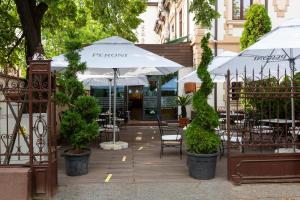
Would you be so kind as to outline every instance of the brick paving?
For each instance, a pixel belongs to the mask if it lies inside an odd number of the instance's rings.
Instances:
[[[226,159],[224,156],[217,164],[216,178],[211,180],[203,181],[193,179],[188,176],[188,171],[186,165],[186,159],[185,154],[180,161],[179,153],[179,149],[171,148],[167,149],[164,156],[160,159],[159,154],[160,148],[159,133],[156,126],[128,127],[120,132],[120,139],[129,143],[129,149],[118,151],[106,151],[93,147],[90,160],[89,173],[83,176],[75,177],[66,176],[64,170],[64,161],[62,157],[59,158],[59,167],[58,171],[59,183],[59,187],[54,199],[58,200],[79,199],[149,199],[153,200],[158,199],[210,199],[214,200],[223,199],[239,199],[243,200],[264,199],[272,199],[285,200],[300,199],[300,184],[247,184],[240,186],[234,186],[227,180],[226,167]],[[105,183],[108,174],[112,174],[111,179]]]

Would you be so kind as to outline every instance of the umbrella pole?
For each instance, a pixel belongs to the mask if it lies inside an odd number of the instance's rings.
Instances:
[[[114,70],[114,94],[113,105],[114,103],[113,108],[113,144],[115,144],[115,140],[116,126],[116,82],[117,70],[116,68],[112,69]]]
[[[291,48],[290,50],[290,58],[289,62],[291,71],[291,112],[292,124],[293,142],[292,140],[293,144],[295,140],[295,114],[294,97],[294,83],[293,85],[294,79],[294,73],[295,61],[293,57],[293,52]],[[295,145],[294,144],[293,147],[294,153],[296,149]]]
[[[111,122],[111,91],[112,83],[112,79],[109,79],[109,123],[108,123],[110,126]]]

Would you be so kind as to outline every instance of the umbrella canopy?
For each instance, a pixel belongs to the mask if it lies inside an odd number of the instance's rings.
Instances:
[[[232,74],[245,74],[245,70],[247,74],[268,74],[276,76],[278,72],[282,75],[284,75],[285,71],[290,74],[291,68],[290,64],[296,64],[293,66],[296,66],[295,70],[300,70],[300,19],[290,19],[271,31],[265,35],[257,42],[248,48],[243,51],[234,58],[211,71],[215,74],[226,74],[229,68]]]
[[[227,62],[233,58],[234,57],[238,55],[238,53],[230,51],[224,51],[219,55],[214,58],[211,63],[208,67],[208,71],[211,71],[216,68]],[[192,72],[179,79],[178,82],[184,83],[189,82],[195,82],[200,83],[202,82],[199,78],[197,74],[197,70],[196,70]],[[225,80],[224,76],[223,75],[219,76],[216,76],[212,74],[211,76],[215,83],[216,82],[224,82]]]
[[[102,40],[97,41],[92,44],[81,49],[79,53],[81,57],[81,62],[86,62],[87,69],[84,74],[113,74],[112,68],[117,68],[120,74],[133,75],[141,74],[148,75],[162,75],[171,73],[175,72],[183,66],[179,64],[160,56],[136,46],[131,42],[117,36],[113,36]],[[52,58],[52,62],[51,65],[53,70],[61,70],[67,67],[68,63],[64,55],[63,54]],[[138,72],[135,68],[139,68]]]
[[[85,86],[106,86],[110,85],[114,77],[110,75],[79,75],[78,78],[82,81]],[[149,83],[146,76],[137,76],[139,77],[133,76],[118,76],[117,81],[116,79],[117,86],[126,86],[139,85],[148,86],[149,84]]]

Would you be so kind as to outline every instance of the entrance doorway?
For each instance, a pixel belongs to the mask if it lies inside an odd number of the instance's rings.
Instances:
[[[129,86],[128,89],[128,110],[130,110],[130,119],[133,120],[143,120],[143,86]]]

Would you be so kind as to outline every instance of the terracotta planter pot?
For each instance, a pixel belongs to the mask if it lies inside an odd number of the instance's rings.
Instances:
[[[179,118],[179,126],[182,127],[186,126],[188,124],[189,120],[188,118]]]
[[[191,93],[196,91],[196,83],[192,82],[188,82],[184,84],[184,87],[185,93]]]

